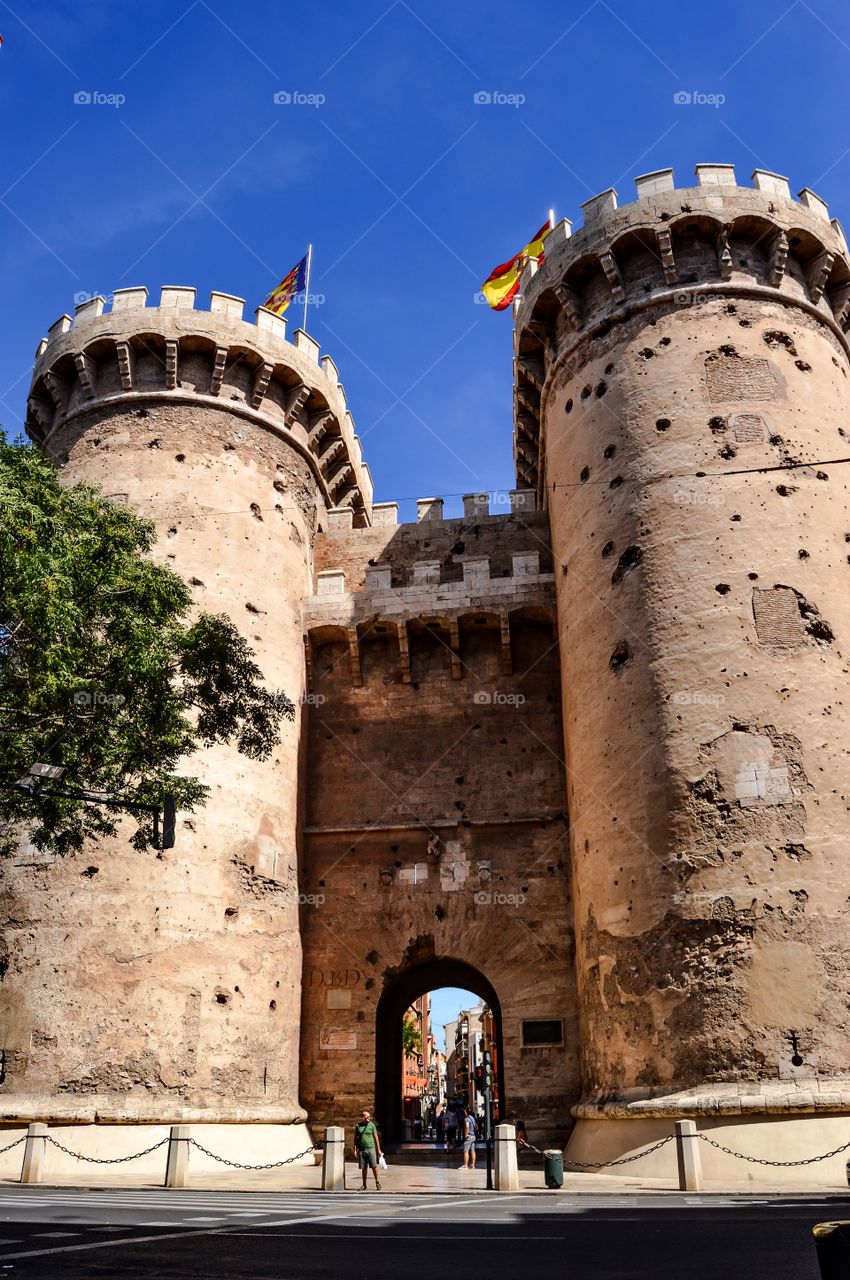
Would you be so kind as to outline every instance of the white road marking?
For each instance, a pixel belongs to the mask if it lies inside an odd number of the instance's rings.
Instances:
[[[230,1234],[227,1226],[175,1231],[161,1235],[126,1237],[120,1240],[115,1239],[95,1241],[84,1244],[61,1246],[38,1250],[27,1250],[5,1255],[8,1261],[41,1256],[51,1256],[59,1254],[120,1246],[134,1245],[176,1239],[191,1239],[200,1236]],[[338,1221],[341,1215],[337,1214],[317,1218],[313,1215],[299,1219],[282,1219],[278,1221],[262,1224],[269,1227],[300,1225],[328,1221]],[[370,1215],[358,1215],[364,1220]]]

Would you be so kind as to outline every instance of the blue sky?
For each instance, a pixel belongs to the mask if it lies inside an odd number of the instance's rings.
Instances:
[[[240,6],[213,0],[149,0],[143,7],[74,0],[0,2],[0,113],[4,122],[0,198],[0,283],[4,324],[0,355],[0,422],[13,434],[21,425],[33,351],[50,322],[73,309],[75,295],[146,283],[155,302],[162,283],[196,285],[205,304],[211,287],[244,296],[252,310],[313,241],[315,306],[308,326],[339,366],[379,500],[403,499],[402,518],[413,518],[415,496],[511,487],[511,320],[475,302],[480,281],[539,227],[550,207],[579,223],[581,202],[612,184],[628,203],[635,174],[673,165],[678,186],[690,183],[695,162],[734,162],[743,184],[757,165],[789,175],[793,191],[809,185],[850,223],[850,154],[845,97],[850,68],[850,7],[835,0],[718,0],[708,9],[651,0],[539,0],[533,7],[500,1],[326,0],[320,7],[259,0]],[[682,93],[712,96],[715,103],[674,101]],[[105,95],[114,102],[74,102],[78,94]],[[446,513],[460,511],[460,497],[449,496]]]
[[[446,987],[431,992],[431,1027],[438,1048],[445,1050],[445,1024],[455,1018],[461,1010],[476,1007],[480,1001],[479,997],[466,990]]]

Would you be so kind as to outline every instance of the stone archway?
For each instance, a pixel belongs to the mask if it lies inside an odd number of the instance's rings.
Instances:
[[[497,1055],[498,1089],[502,1113],[506,1115],[502,1042],[502,1011],[497,993],[485,976],[466,962],[447,957],[442,957],[415,964],[394,978],[382,994],[377,1008],[375,1037],[375,1114],[385,1142],[399,1141],[402,1135],[401,1116],[402,1088],[402,1021],[405,1012],[419,996],[442,987],[455,987],[471,991],[485,1002],[494,1013],[497,1030]]]

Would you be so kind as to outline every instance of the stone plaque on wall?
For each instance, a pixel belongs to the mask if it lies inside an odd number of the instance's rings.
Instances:
[[[357,1035],[355,1031],[322,1028],[319,1034],[319,1050],[357,1050]]]

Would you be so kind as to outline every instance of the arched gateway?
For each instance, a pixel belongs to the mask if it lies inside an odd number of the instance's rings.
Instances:
[[[393,1141],[401,1138],[402,1058],[402,1026],[405,1012],[416,999],[424,993],[448,986],[468,990],[479,996],[493,1012],[497,1030],[497,1044],[498,1094],[505,1109],[504,1079],[501,1038],[502,1016],[498,995],[490,982],[477,970],[465,962],[447,956],[416,965],[399,975],[385,990],[378,1005],[375,1027],[375,1106],[376,1116],[386,1140]]]

